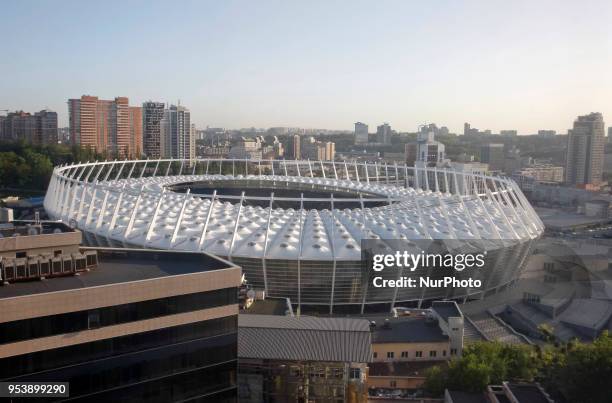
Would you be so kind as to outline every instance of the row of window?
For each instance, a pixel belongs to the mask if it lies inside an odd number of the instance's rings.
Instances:
[[[61,381],[70,383],[70,396],[75,397],[108,391],[117,388],[125,388],[155,380],[145,393],[155,397],[162,393],[162,384],[155,384],[162,379],[174,378],[180,383],[183,378],[180,374],[189,374],[189,371],[205,371],[202,375],[187,382],[184,390],[172,384],[168,384],[169,401],[174,401],[204,393],[208,393],[234,385],[237,360],[237,338],[235,334],[189,341],[126,354],[118,355],[103,359],[90,361],[79,364],[27,375],[11,379],[16,382],[40,382]],[[135,392],[130,392],[126,396],[133,397]]]
[[[210,291],[188,294],[93,309],[8,322],[0,323],[0,344],[81,331],[89,329],[176,314],[237,303],[238,295],[236,287]]]
[[[438,350],[429,350],[429,358],[436,358],[438,355]],[[409,352],[410,351],[403,351],[399,354],[401,358],[411,358]],[[395,352],[390,351],[386,353],[386,358],[391,359],[395,359]],[[416,351],[414,354],[414,358],[423,358],[423,351]],[[456,355],[457,351],[454,348],[450,350],[450,356]],[[441,354],[442,358],[447,356],[447,350],[442,350]],[[378,353],[374,351],[373,356],[374,359],[378,358]]]
[[[47,350],[0,359],[0,380],[2,380],[61,367],[73,366],[82,363],[133,352],[178,343],[182,343],[193,340],[231,334],[235,335],[237,331],[237,316],[226,317],[155,330],[69,346],[65,347]]]

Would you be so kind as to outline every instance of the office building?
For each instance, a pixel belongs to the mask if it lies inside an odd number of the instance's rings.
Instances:
[[[20,259],[2,259],[1,271],[10,284],[0,287],[0,382],[69,382],[69,398],[88,401],[157,401],[170,402],[191,400],[225,402],[236,402],[238,289],[241,275],[240,268],[207,254],[127,249],[103,249],[83,248],[71,254],[65,247],[64,233],[51,232],[33,243],[45,242],[49,248],[65,249],[59,255],[45,254],[35,256],[28,251],[27,270],[20,270]],[[24,278],[20,273],[39,274],[37,279]],[[56,237],[60,241],[53,247]]]
[[[471,127],[470,123],[465,122],[464,125],[463,135],[467,135],[471,134]]]
[[[591,113],[591,114],[578,117],[574,122],[573,129],[568,131],[568,141],[566,159],[566,184],[586,188],[596,187],[601,183],[604,159],[604,137],[605,133],[603,117],[601,113]]]
[[[355,128],[355,144],[357,145],[361,145],[368,144],[369,140],[368,125],[361,122],[357,122],[354,124]]]
[[[56,144],[58,137],[58,130],[57,113],[49,110],[42,110],[33,115],[27,112],[19,111],[10,113],[0,119],[0,139],[7,141],[24,141],[27,143],[39,145]]]
[[[162,120],[164,117],[165,104],[161,102],[148,101],[143,103],[142,107],[143,121],[143,153],[149,158],[153,159],[162,157],[161,151],[162,131]]]
[[[414,143],[407,143],[405,146],[405,154],[406,164],[410,166],[414,166],[416,162],[420,162],[427,166],[435,166],[446,161],[445,148],[444,144],[435,140],[434,132],[419,132],[417,135],[417,141]]]
[[[117,97],[113,100],[102,100],[95,96],[83,95],[80,99],[68,99],[70,137],[73,144],[118,158],[139,157],[142,151],[142,116],[140,107],[130,107],[128,97]]]
[[[377,142],[383,144],[391,144],[391,128],[389,124],[388,123],[384,123],[384,124],[377,127]]]
[[[503,171],[505,163],[505,159],[504,144],[498,143],[490,143],[481,147],[480,156],[480,162],[488,164],[490,171]]]
[[[612,127],[608,127],[607,136],[607,142],[612,142]]]
[[[186,107],[179,105],[171,105],[165,112],[161,124],[162,136],[162,156],[166,158],[191,159],[195,158],[195,132],[192,127],[190,117],[190,112]]]
[[[371,359],[371,335],[368,321],[364,319],[338,318],[301,317],[247,314],[239,317],[238,347],[239,367],[239,398],[241,402],[344,402],[367,403],[367,364]]]

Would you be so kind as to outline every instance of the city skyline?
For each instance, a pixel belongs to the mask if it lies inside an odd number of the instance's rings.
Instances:
[[[464,121],[484,130],[517,130],[521,134],[535,133],[540,129],[552,129],[564,134],[571,127],[575,116],[595,112],[612,115],[612,108],[606,100],[612,89],[612,80],[606,78],[612,62],[612,57],[601,50],[610,46],[610,36],[606,34],[606,18],[612,6],[604,2],[581,4],[566,2],[491,4],[485,2],[421,4],[390,2],[381,7],[365,3],[317,3],[304,5],[275,2],[184,3],[180,8],[164,3],[133,2],[117,13],[118,2],[101,9],[92,4],[39,2],[36,7],[26,3],[8,3],[3,10],[6,22],[0,30],[6,36],[20,39],[5,42],[6,54],[13,56],[0,64],[0,72],[5,79],[0,84],[0,109],[36,111],[47,107],[58,112],[59,126],[68,126],[67,100],[87,93],[105,99],[125,95],[135,106],[149,100],[189,105],[195,125],[229,128],[291,126],[348,130],[359,120],[373,128],[387,121],[399,131],[415,131],[418,124],[434,122],[449,127],[451,132],[461,133]],[[588,16],[589,24],[575,24]]]

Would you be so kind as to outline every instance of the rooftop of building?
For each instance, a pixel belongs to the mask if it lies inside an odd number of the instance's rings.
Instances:
[[[444,342],[449,340],[448,336],[444,335],[437,322],[437,320],[422,316],[410,317],[386,318],[382,321],[377,321],[377,325],[373,328],[372,339],[372,343],[407,343],[430,342]]]
[[[149,250],[114,248],[89,248],[83,247],[80,252],[97,251],[98,257],[98,266],[91,270],[73,275],[36,280],[20,281],[0,286],[0,299],[85,288],[139,281],[172,276],[176,276],[238,267],[231,263],[211,255],[202,253]]]
[[[363,319],[341,318],[323,318],[308,316],[295,317],[291,316],[265,315],[239,315],[238,356],[245,359],[263,359],[297,361],[349,362],[362,363],[371,361],[371,335],[368,321]]]
[[[249,308],[242,311],[241,310],[241,314],[271,315],[285,315],[288,309],[286,300],[282,299],[265,299],[263,300],[255,300]]]
[[[452,403],[489,403],[488,399],[485,397],[484,393],[474,393],[459,391],[453,391],[447,390],[448,395],[450,395]]]
[[[20,221],[17,220],[9,222],[0,222],[0,238],[6,238],[16,236],[24,236],[43,235],[59,233],[69,233],[74,232],[76,230],[63,223],[52,221]]]
[[[441,318],[447,322],[450,317],[462,317],[463,315],[456,302],[452,301],[434,301],[432,304],[431,309],[437,313]]]

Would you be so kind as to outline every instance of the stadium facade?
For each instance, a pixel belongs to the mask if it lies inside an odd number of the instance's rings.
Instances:
[[[44,206],[51,218],[60,220],[82,230],[86,243],[92,245],[204,251],[223,257],[241,266],[249,282],[257,289],[265,290],[268,297],[290,298],[291,302],[337,312],[361,310],[380,304],[393,306],[443,298],[479,298],[503,288],[517,279],[535,240],[542,234],[544,226],[516,184],[511,179],[432,168],[419,168],[393,164],[323,161],[197,159],[193,160],[163,160],[109,161],[59,166],[54,169]],[[479,289],[374,289],[364,273],[361,249],[363,240],[399,240],[420,249],[419,242],[438,240],[487,250],[487,267],[476,274],[484,286]]]

